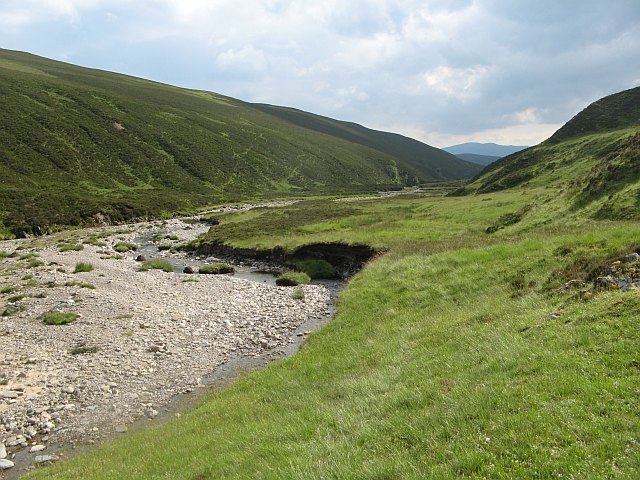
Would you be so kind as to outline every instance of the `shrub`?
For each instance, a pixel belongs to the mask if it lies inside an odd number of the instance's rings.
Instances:
[[[281,286],[295,286],[303,284],[309,284],[311,279],[306,273],[302,272],[297,272],[289,271],[281,274],[276,280],[276,285]]]
[[[171,249],[172,245],[170,244],[163,243],[163,244],[158,245],[158,250],[163,251]]]
[[[224,263],[213,263],[211,264],[202,265],[199,269],[199,274],[227,274],[235,272],[235,268],[231,265]]]
[[[0,259],[8,258],[12,256],[12,253],[5,251],[0,251]]]
[[[311,279],[328,279],[336,277],[336,272],[334,267],[327,261],[323,259],[306,259],[302,260],[294,260],[292,263],[297,269],[307,274]]]
[[[84,262],[80,262],[75,265],[75,267],[73,273],[91,272],[94,268],[92,264]]]
[[[133,243],[127,242],[119,242],[114,245],[114,250],[119,253],[124,253],[129,251],[133,251],[137,250],[137,245]]]
[[[171,273],[174,271],[173,266],[167,260],[157,259],[151,259],[143,262],[140,268],[140,271],[146,271],[156,269]]]
[[[295,300],[300,300],[304,299],[304,292],[300,287],[293,292],[292,297]]]
[[[50,312],[44,316],[43,322],[48,325],[64,325],[72,322],[76,320],[79,315],[75,313],[55,312]]]
[[[4,294],[11,293],[17,289],[17,287],[12,285],[8,286],[6,286],[1,289],[0,290],[0,294]]]

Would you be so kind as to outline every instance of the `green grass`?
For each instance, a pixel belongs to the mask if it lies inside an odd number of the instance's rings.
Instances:
[[[96,286],[92,284],[87,282],[74,281],[72,282],[67,282],[63,285],[70,287],[72,287],[76,286],[82,288],[92,289],[96,289]]]
[[[640,299],[636,292],[607,292],[587,303],[571,302],[544,289],[545,280],[570,263],[581,250],[595,257],[625,251],[640,235],[639,225],[607,223],[595,230],[586,222],[570,231],[559,226],[498,244],[458,248],[433,254],[388,255],[368,265],[342,293],[336,319],[312,336],[297,355],[244,378],[222,392],[214,393],[197,409],[166,425],[134,434],[87,455],[33,474],[29,478],[159,478],[163,476],[179,479],[206,478],[437,478],[634,478],[640,467],[637,443],[640,427],[637,415],[637,348],[640,337],[637,315]],[[516,272],[521,272],[525,280],[522,293],[514,298],[511,284]],[[553,253],[570,242],[575,252],[564,256]],[[560,312],[560,319],[547,320],[549,312]],[[166,444],[165,438],[189,439]]]
[[[139,270],[140,271],[146,271],[156,269],[164,271],[171,274],[174,270],[172,265],[168,261],[160,259],[151,259],[143,262]]]
[[[62,252],[71,251],[82,251],[85,247],[81,244],[68,244],[60,247],[59,250],[62,254]]]
[[[75,313],[59,312],[52,312],[45,315],[43,319],[43,322],[48,325],[64,325],[72,322],[76,320],[79,315]]]
[[[295,267],[306,274],[312,279],[329,279],[336,278],[336,272],[334,267],[328,262],[322,259],[306,259],[302,260],[296,260],[292,262]]]
[[[129,251],[133,251],[137,250],[137,246],[135,243],[125,242],[119,242],[114,245],[114,250],[119,253],[124,253]]]
[[[201,274],[227,274],[234,273],[235,269],[232,265],[224,263],[213,263],[200,266],[198,272]]]
[[[73,272],[74,273],[82,273],[89,272],[93,271],[94,267],[91,263],[83,262],[78,262],[75,266]]]
[[[293,286],[309,284],[311,279],[306,273],[302,272],[289,271],[281,274],[276,278],[276,285],[281,286]]]

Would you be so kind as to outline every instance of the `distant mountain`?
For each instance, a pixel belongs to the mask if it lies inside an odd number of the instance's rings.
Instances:
[[[487,167],[468,185],[457,193],[485,193],[527,185],[556,191],[570,197],[575,208],[589,208],[595,218],[640,220],[640,86],[605,97],[591,104],[569,121],[547,140],[538,145],[500,159]]]
[[[399,188],[429,180],[470,178],[480,171],[481,167],[413,139],[288,108],[254,104],[209,92],[183,89],[125,75],[79,67],[20,52],[0,49],[0,237],[9,230],[31,232],[34,226],[84,223],[96,217],[120,221],[147,216],[167,215],[218,203],[296,195],[349,193]]]
[[[488,165],[502,157],[494,156],[482,155],[471,153],[463,153],[455,155],[464,160],[484,166]]]
[[[500,158],[514,153],[529,147],[525,146],[500,145],[493,143],[484,143],[468,142],[443,148],[443,150],[458,156],[461,154],[472,154],[488,156]]]

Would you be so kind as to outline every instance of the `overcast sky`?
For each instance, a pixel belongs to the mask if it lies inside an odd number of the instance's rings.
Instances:
[[[542,141],[588,104],[602,96],[640,85],[640,0],[296,0],[0,0],[0,47],[24,51],[80,65],[121,72],[179,86],[208,90],[248,101],[290,106],[379,129],[401,133],[439,147],[470,141],[531,145]]]

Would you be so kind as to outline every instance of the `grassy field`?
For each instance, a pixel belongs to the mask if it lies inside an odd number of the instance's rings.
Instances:
[[[383,479],[510,478],[636,479],[640,471],[640,402],[638,358],[640,296],[637,291],[602,291],[586,303],[571,297],[575,292],[558,293],[557,287],[574,278],[588,279],[591,270],[639,247],[640,227],[636,222],[594,220],[571,207],[571,202],[542,187],[463,197],[412,196],[341,203],[326,201],[220,216],[221,224],[208,238],[236,245],[291,248],[310,242],[334,240],[369,244],[387,252],[355,276],[342,294],[334,321],[311,336],[297,355],[241,379],[227,389],[211,394],[199,408],[161,427],[127,435],[84,456],[29,474],[28,479],[109,479],[324,478]],[[273,233],[263,234],[268,223]]]

